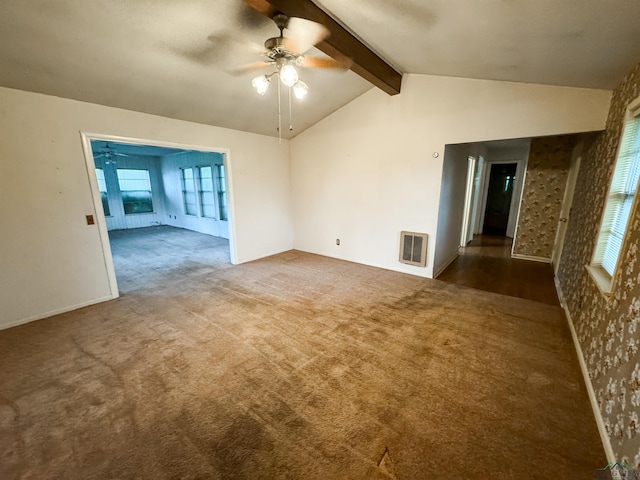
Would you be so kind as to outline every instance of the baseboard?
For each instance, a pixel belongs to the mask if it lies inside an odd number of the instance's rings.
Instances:
[[[275,250],[260,255],[256,257],[252,257],[240,259],[238,259],[237,264],[233,265],[240,265],[246,263],[248,263],[266,258],[290,251],[296,249],[292,247],[287,248]]]
[[[544,263],[551,263],[551,259],[550,258],[525,255],[512,253],[510,258],[525,260],[534,261]]]
[[[301,248],[294,248],[293,250],[343,261],[372,267],[395,272],[432,279],[434,278],[429,274],[428,267],[424,267],[412,266],[398,262],[398,266],[385,265],[371,262],[366,262],[349,258],[338,256],[330,252],[305,250]]]
[[[88,306],[100,303],[117,298],[119,295],[110,295],[99,298],[58,309],[52,310],[45,313],[32,316],[0,324],[0,330],[2,330],[14,327],[35,321],[47,318]]]
[[[615,457],[611,444],[609,435],[607,433],[602,416],[591,381],[589,376],[587,367],[574,325],[561,288],[558,281],[557,277],[554,276],[554,281],[559,299],[566,316],[569,327],[578,358],[579,363],[593,412],[607,459],[608,463],[614,463],[618,461]]]
[[[460,254],[456,253],[446,262],[440,267],[436,270],[434,272],[433,277],[434,279],[438,277],[450,264],[457,259],[459,255]]]

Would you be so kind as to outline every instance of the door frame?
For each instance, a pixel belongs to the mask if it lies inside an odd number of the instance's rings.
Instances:
[[[577,144],[572,153],[572,157],[563,199],[560,215],[556,229],[556,234],[551,258],[551,262],[553,267],[554,275],[557,273],[559,266],[564,244],[568,223],[571,213],[575,190],[583,156],[584,141]]]
[[[477,213],[476,225],[474,227],[474,233],[478,232],[482,233],[482,227],[484,223],[491,165],[496,164],[508,164],[513,163],[517,164],[516,171],[516,179],[512,196],[507,229],[507,237],[509,237],[509,226],[513,224],[513,238],[515,238],[517,227],[517,220],[519,215],[520,205],[524,182],[525,173],[528,156],[524,159],[513,158],[513,159],[493,161],[485,158],[481,180],[481,193],[479,209]],[[517,200],[517,207],[514,211],[514,200]]]
[[[460,245],[461,247],[465,247],[473,237],[473,225],[471,225],[473,213],[473,201],[475,193],[475,180],[478,162],[477,155],[468,154],[468,161],[466,185],[463,218],[461,230]]]
[[[81,142],[84,155],[88,178],[100,240],[102,248],[104,262],[107,272],[111,295],[111,299],[119,297],[119,292],[105,217],[95,171],[95,162],[91,145],[91,140],[101,140],[110,142],[173,148],[183,150],[192,150],[222,154],[226,177],[227,208],[228,212],[230,260],[233,265],[238,264],[235,219],[235,207],[232,178],[233,178],[231,157],[229,149],[164,141],[121,136],[80,131]]]

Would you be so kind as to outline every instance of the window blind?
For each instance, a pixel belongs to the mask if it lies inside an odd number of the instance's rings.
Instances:
[[[640,174],[640,107],[630,113],[636,114],[625,124],[615,169],[604,213],[600,232],[595,250],[593,264],[601,266],[610,276],[614,274],[638,185]]]

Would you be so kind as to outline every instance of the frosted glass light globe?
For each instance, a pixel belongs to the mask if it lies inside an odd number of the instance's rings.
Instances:
[[[289,87],[293,86],[298,80],[298,74],[295,68],[291,65],[288,64],[281,67],[279,74],[281,80],[283,84]]]
[[[258,94],[263,95],[265,94],[268,89],[270,84],[269,80],[265,75],[261,75],[254,78],[253,78],[252,82],[252,86],[256,89]]]
[[[296,98],[298,99],[302,99],[307,95],[308,91],[308,87],[304,82],[300,81],[297,81],[293,86],[293,92]]]

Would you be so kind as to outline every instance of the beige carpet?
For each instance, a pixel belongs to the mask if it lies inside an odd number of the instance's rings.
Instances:
[[[117,300],[0,332],[0,479],[208,479],[309,478],[313,479],[566,478],[593,478],[593,470],[606,463],[566,323],[560,308],[298,252],[290,252],[248,264],[224,269],[176,269],[162,286],[134,290]]]

